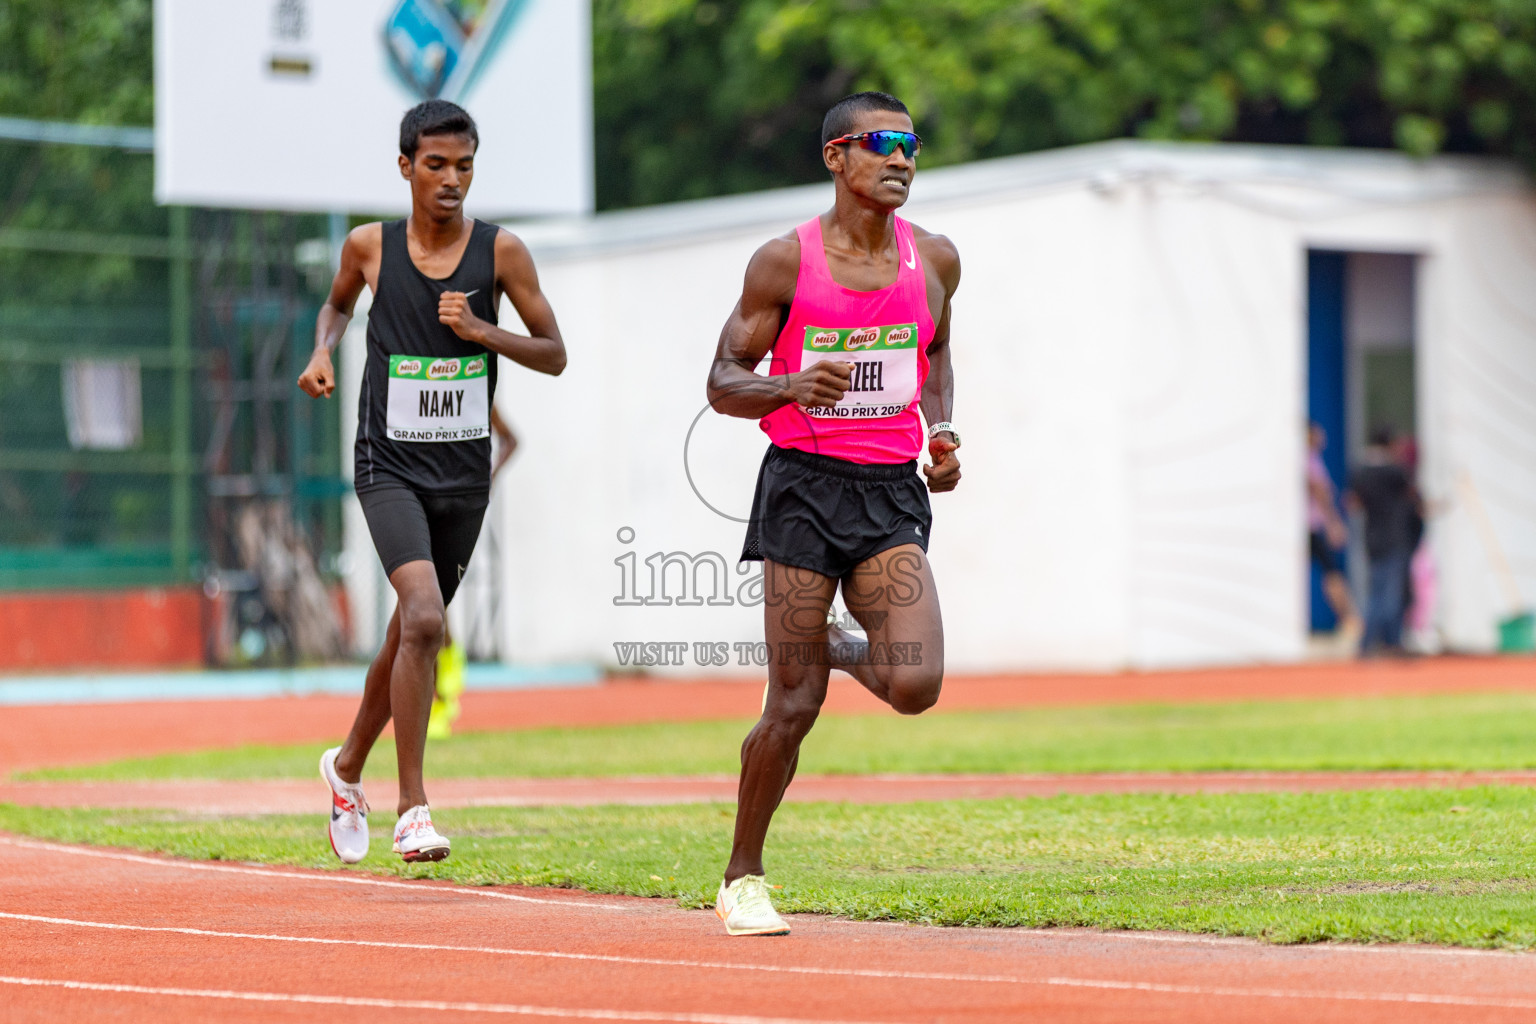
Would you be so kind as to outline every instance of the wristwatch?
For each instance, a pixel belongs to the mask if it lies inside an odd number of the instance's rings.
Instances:
[[[928,438],[932,441],[940,432],[949,432],[952,436],[957,450],[961,445],[961,440],[960,435],[951,422],[944,421],[931,425],[928,430]]]

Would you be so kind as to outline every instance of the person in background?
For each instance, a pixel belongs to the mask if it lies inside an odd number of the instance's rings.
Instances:
[[[1403,465],[1392,428],[1375,427],[1360,464],[1353,473],[1347,501],[1352,510],[1361,511],[1365,518],[1365,539],[1369,563],[1368,600],[1360,654],[1403,654],[1402,637],[1410,561],[1422,527],[1416,495],[1408,469]]]
[[[1310,558],[1321,574],[1324,594],[1338,621],[1337,634],[1351,650],[1360,642],[1364,627],[1341,566],[1339,553],[1348,543],[1348,530],[1337,504],[1334,484],[1321,456],[1327,444],[1327,434],[1315,421],[1308,428],[1308,455],[1306,475]]]

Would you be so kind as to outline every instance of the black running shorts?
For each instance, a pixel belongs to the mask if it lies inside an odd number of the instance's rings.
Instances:
[[[1325,575],[1339,571],[1339,563],[1324,531],[1316,530],[1309,533],[1309,552],[1312,563]]]
[[[384,483],[357,494],[386,575],[410,561],[425,560],[434,563],[444,605],[450,602],[459,585],[477,541],[489,499],[489,491],[452,494],[421,493],[400,483]]]
[[[862,561],[899,545],[918,544],[926,553],[932,519],[926,484],[913,461],[897,464],[862,464],[813,453],[770,445],[761,466],[741,560],[763,560],[808,569],[833,578],[844,578]]]

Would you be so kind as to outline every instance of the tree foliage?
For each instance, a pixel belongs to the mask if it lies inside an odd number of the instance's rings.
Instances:
[[[153,117],[151,0],[0,0],[0,116],[113,125],[149,125]],[[0,141],[0,229],[87,231],[102,234],[165,236],[166,214],[153,203],[153,157],[107,149]],[[0,250],[0,301],[108,300],[129,302],[164,289],[164,267],[149,262],[92,253],[64,254],[5,249]]]
[[[1395,147],[1420,156],[1442,151],[1504,153],[1536,165],[1536,0],[592,0],[598,206],[613,208],[816,180],[822,173],[815,143],[821,115],[834,99],[858,88],[883,88],[907,99],[925,139],[925,163],[950,163],[1120,136]],[[151,0],[3,0],[0,4],[0,115],[118,124],[149,124],[153,116]],[[0,173],[0,212],[19,217],[13,184],[26,168]]]
[[[599,206],[614,207],[813,180],[821,173],[814,133],[821,113],[835,97],[863,87],[889,90],[906,99],[926,140],[925,160],[948,163],[1120,136],[1392,147],[1423,156],[1443,150],[1536,157],[1536,0],[734,0],[594,0]]]
[[[153,115],[151,0],[5,0],[0,5],[0,115],[115,125],[149,125]]]

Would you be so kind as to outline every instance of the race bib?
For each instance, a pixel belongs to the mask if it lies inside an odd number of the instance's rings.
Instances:
[[[918,395],[918,328],[916,323],[841,329],[806,327],[801,370],[824,361],[846,362],[854,365],[851,387],[834,407],[805,408],[806,415],[819,418],[875,418],[895,415],[906,410]]]
[[[411,442],[448,442],[487,438],[489,434],[488,356],[433,359],[413,356],[390,355],[386,431],[390,440]]]

